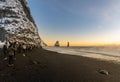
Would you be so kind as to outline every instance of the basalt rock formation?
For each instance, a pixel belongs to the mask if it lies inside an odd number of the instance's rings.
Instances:
[[[0,41],[11,40],[17,40],[17,41],[26,43],[40,45],[44,43],[41,39],[38,33],[38,30],[33,18],[30,12],[30,10],[27,4],[26,0],[0,0]]]

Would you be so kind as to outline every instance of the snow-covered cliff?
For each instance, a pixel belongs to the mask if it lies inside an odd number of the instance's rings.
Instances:
[[[39,36],[37,27],[33,19],[33,18],[30,13],[30,10],[27,4],[26,0],[0,0],[0,41],[3,41],[7,39],[10,40],[15,40],[19,41],[33,44],[38,44],[36,45],[43,43],[45,43],[40,41],[42,41],[40,37]]]

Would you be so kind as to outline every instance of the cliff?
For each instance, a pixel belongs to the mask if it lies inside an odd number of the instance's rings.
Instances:
[[[43,43],[44,43],[41,39],[38,33],[38,30],[33,18],[30,12],[30,10],[27,4],[26,0],[0,0],[0,41],[11,40],[15,40],[21,42],[33,44],[40,45]]]

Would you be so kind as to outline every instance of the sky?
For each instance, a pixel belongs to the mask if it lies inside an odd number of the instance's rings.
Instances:
[[[31,13],[35,21],[39,31],[40,36],[43,40],[44,42],[50,46],[54,45],[54,44],[57,40],[61,42],[59,43],[63,46],[67,45],[68,40],[69,41],[71,46],[82,46],[95,45],[114,44],[120,44],[120,0],[27,0],[31,11]]]

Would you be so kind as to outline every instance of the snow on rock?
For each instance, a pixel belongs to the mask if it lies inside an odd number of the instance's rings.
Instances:
[[[0,41],[0,48],[3,48],[3,46],[5,43]]]
[[[30,10],[27,4],[26,0],[0,0],[0,40],[3,41],[7,39],[9,40],[13,40],[22,41],[27,43],[40,44],[41,46],[41,42],[44,43],[39,36],[37,27],[33,19],[33,18],[30,13]]]

